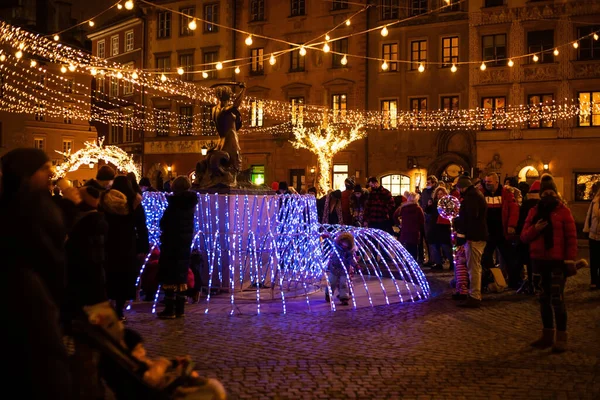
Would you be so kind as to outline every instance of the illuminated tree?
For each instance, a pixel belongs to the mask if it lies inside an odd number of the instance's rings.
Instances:
[[[295,149],[305,148],[317,156],[318,170],[318,177],[317,188],[319,197],[325,194],[331,189],[332,163],[334,155],[345,148],[351,143],[357,140],[364,138],[366,134],[362,129],[363,125],[358,125],[345,131],[344,129],[339,129],[339,126],[329,125],[324,128],[320,126],[308,128],[303,126],[298,126],[293,128],[294,139],[289,140]]]

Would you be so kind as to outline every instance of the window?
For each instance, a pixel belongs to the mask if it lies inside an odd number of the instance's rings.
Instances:
[[[453,64],[458,63],[459,59],[459,37],[446,37],[442,39],[442,67],[444,68],[449,67]]]
[[[427,40],[419,40],[417,41],[411,41],[411,70],[417,70],[421,63],[427,62]]]
[[[124,112],[124,142],[129,143],[133,142],[133,110],[131,109],[126,109]]]
[[[250,3],[250,13],[251,21],[261,21],[265,20],[265,0],[251,0]]]
[[[41,73],[38,77],[37,86],[38,89],[42,89],[45,88],[46,82],[46,75],[45,73]]]
[[[193,106],[181,106],[179,110],[179,130],[178,135],[192,135],[193,119]]]
[[[63,122],[67,124],[71,124],[72,122],[72,115],[73,113],[71,105],[69,108],[64,111]]]
[[[427,4],[427,0],[411,0],[410,4],[411,6],[410,11],[410,15],[413,16],[423,14],[427,12],[428,11]]]
[[[578,125],[582,127],[596,126],[600,126],[600,91],[595,92],[580,92],[578,95],[580,106],[580,113],[579,118]]]
[[[332,9],[335,10],[341,10],[348,9],[348,1],[346,0],[333,0]]]
[[[486,97],[482,99],[482,107],[484,110],[483,119],[489,121],[484,121],[483,130],[504,129],[506,128],[503,123],[498,121],[504,113],[506,104],[506,97]]]
[[[111,79],[110,86],[110,97],[118,97],[119,95],[119,81],[116,77],[112,77]]]
[[[460,5],[461,1],[459,0],[447,0],[442,3],[442,11],[447,12],[460,11]]]
[[[45,121],[45,105],[43,104],[37,104],[35,110],[35,120],[38,121]]]
[[[348,53],[348,38],[340,39],[332,42],[332,48],[333,52],[340,53],[342,54],[332,54],[332,68],[346,67],[348,65],[342,65],[342,60],[344,57],[344,55]]]
[[[105,58],[105,40],[101,40],[97,42],[97,56],[100,58]]]
[[[333,169],[333,189],[336,190],[336,189],[345,190],[345,181],[349,176],[349,165],[345,164],[334,164]]]
[[[204,6],[204,17],[205,21],[204,26],[204,32],[209,33],[218,32],[218,26],[213,24],[218,23],[218,19],[219,5],[217,4],[210,4]]]
[[[427,98],[411,98],[410,100],[410,104],[411,110],[415,116],[417,121],[421,121],[425,120],[426,116],[427,106]]]
[[[170,56],[162,56],[160,57],[156,57],[156,69],[160,72],[166,72],[170,71],[171,66],[170,63]]]
[[[304,97],[296,97],[290,99],[291,103],[291,124],[294,126],[302,126],[303,124]]]
[[[212,114],[212,104],[209,105],[206,104],[198,106],[200,107],[199,117],[197,122],[200,126],[200,131],[202,135],[212,135],[213,133]]]
[[[485,7],[491,7],[500,6],[504,5],[504,1],[506,0],[485,0]]]
[[[34,138],[34,148],[41,150],[45,150],[45,138]]]
[[[155,130],[157,136],[169,136],[169,116],[168,109],[164,109],[156,108],[155,111]]]
[[[214,68],[217,61],[218,56],[217,52],[204,52],[203,54],[203,58],[204,68],[209,69],[209,68],[212,70],[206,71],[208,75],[207,79],[213,79],[217,78],[217,73],[215,69]]]
[[[391,175],[383,176],[380,181],[382,186],[387,189],[391,192],[392,196],[396,196],[401,195],[407,191],[411,191],[410,184],[411,182],[410,177],[404,175],[396,174]]]
[[[554,62],[554,56],[552,50],[554,47],[554,30],[545,30],[543,31],[533,31],[527,33],[527,37],[528,53],[538,53],[539,63],[549,63]],[[533,64],[533,61],[530,57],[529,59]]]
[[[160,40],[160,38],[169,38],[171,35],[171,26],[172,16],[171,12],[158,12],[158,27],[157,36]]]
[[[486,62],[487,66],[503,66],[507,64],[506,55],[506,34],[499,34],[497,35],[487,35],[482,37],[482,59]]]
[[[73,93],[74,79],[66,79],[66,84],[64,88],[64,92],[67,93]]]
[[[585,37],[579,41],[578,56],[578,60],[600,60],[600,40],[594,40],[592,33],[600,31],[600,25],[591,26],[582,27],[577,30],[578,37]]]
[[[180,17],[180,36],[192,36],[194,31],[189,28],[189,23],[194,20],[195,12],[195,7],[188,7],[180,9],[181,14]]]
[[[119,142],[119,127],[113,124],[111,124],[110,127],[110,143],[113,144],[118,144]]]
[[[382,58],[387,62],[388,66],[387,71],[392,72],[398,72],[398,44],[394,43],[395,44],[382,44]]]
[[[529,117],[529,128],[551,128],[553,125],[552,113],[553,99],[553,94],[536,94],[534,95],[529,95],[528,100],[530,114]]]
[[[129,31],[125,33],[125,52],[133,51],[134,49],[134,33],[133,31]]]
[[[383,20],[398,19],[399,15],[399,0],[380,0],[380,19]]]
[[[446,111],[455,111],[459,110],[459,97],[457,96],[444,96],[446,97],[441,97],[441,105],[443,110]]]
[[[305,70],[305,58],[307,57],[299,55],[299,50],[292,50],[290,53],[290,72],[300,72]]]
[[[381,100],[382,120],[382,129],[393,129],[397,128],[398,121],[397,120],[397,100]]]
[[[185,72],[184,73],[181,77],[182,79],[186,81],[190,81],[193,79],[193,75],[189,71],[193,71],[193,54],[182,54],[180,55],[179,56],[179,67],[183,68]]]
[[[335,123],[339,122],[339,118],[343,120],[346,118],[347,102],[347,94],[334,94],[332,97],[333,121]]]
[[[575,201],[591,201],[593,197],[592,187],[595,183],[600,182],[600,171],[595,172],[583,172],[575,173]]]
[[[296,16],[305,15],[306,11],[305,6],[305,0],[291,0],[291,16]]]
[[[251,75],[262,75],[264,71],[264,48],[255,48],[251,50]]]
[[[122,83],[123,89],[123,95],[129,95],[133,94],[133,83],[129,80],[125,79]]]
[[[73,150],[73,140],[69,139],[63,139],[62,142],[62,152],[65,153],[70,154]]]
[[[251,127],[262,127],[263,125],[263,101],[261,100],[254,100],[252,101],[251,102]]]
[[[263,165],[254,165],[252,166],[251,167],[250,180],[253,184],[257,185],[261,185],[264,184],[265,180],[265,166]]]
[[[105,84],[106,78],[103,76],[99,75],[95,77],[96,83],[96,92],[97,96],[98,94],[102,95],[106,94],[106,89]]]
[[[111,56],[115,56],[119,54],[119,36],[117,35],[111,37]]]

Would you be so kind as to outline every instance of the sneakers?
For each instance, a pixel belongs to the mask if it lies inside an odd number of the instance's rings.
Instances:
[[[463,302],[458,304],[459,307],[468,308],[477,308],[481,307],[481,300],[476,299],[470,296],[467,296],[466,300]]]

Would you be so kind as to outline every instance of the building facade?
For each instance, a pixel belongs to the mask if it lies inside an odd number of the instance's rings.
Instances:
[[[559,190],[570,205],[578,223],[582,223],[587,210],[591,180],[600,179],[600,166],[597,155],[600,150],[600,112],[597,105],[600,100],[600,42],[589,34],[600,30],[600,3],[580,0],[563,2],[511,0],[507,2],[487,0],[470,0],[469,5],[470,26],[469,37],[469,56],[471,60],[483,60],[487,63],[484,71],[477,65],[470,66],[469,103],[470,108],[480,107],[497,113],[509,105],[529,104],[537,107],[551,106],[553,101],[579,103],[589,114],[554,120],[537,120],[534,115],[537,109],[532,109],[529,123],[510,127],[485,123],[476,133],[477,151],[477,164],[480,170],[497,172],[502,176],[518,176],[520,180],[533,180],[548,171],[555,177]],[[529,56],[513,59],[509,58],[524,54]]]

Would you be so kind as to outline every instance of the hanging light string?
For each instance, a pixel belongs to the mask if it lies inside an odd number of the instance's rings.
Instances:
[[[55,41],[60,40],[60,34],[86,24],[90,25],[92,28],[95,24],[94,20],[116,7],[121,3],[118,1],[112,5],[108,8],[97,14],[91,18],[84,20],[77,24],[52,34],[46,35],[46,37],[53,37]],[[58,39],[55,38],[58,37]]]

